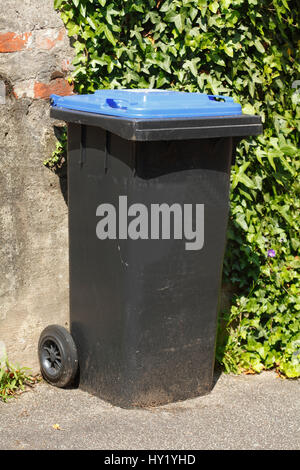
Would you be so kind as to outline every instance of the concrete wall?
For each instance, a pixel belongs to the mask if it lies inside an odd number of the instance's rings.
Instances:
[[[53,8],[53,0],[7,0],[0,3],[0,78],[6,85],[6,103],[0,105],[0,314],[0,350],[5,346],[10,361],[37,370],[37,345],[40,331],[50,323],[68,324],[68,265],[67,242],[67,208],[61,189],[62,180],[43,165],[43,161],[51,155],[56,143],[52,121],[49,117],[49,98],[50,93],[69,94],[72,90],[66,79],[73,53],[62,22]]]

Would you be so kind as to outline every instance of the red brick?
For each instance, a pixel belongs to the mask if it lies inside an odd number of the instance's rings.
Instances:
[[[48,83],[35,82],[34,87],[34,98],[44,99],[48,99],[51,94],[55,94],[64,96],[67,95],[71,95],[73,92],[73,86],[68,83],[68,81],[62,78],[58,78]]]
[[[44,37],[46,38],[39,38],[36,42],[37,47],[41,48],[42,49],[50,50],[51,49],[55,46],[56,42],[50,39],[50,38]]]
[[[63,40],[65,33],[65,32],[64,28],[58,31],[53,29],[43,30],[38,31],[36,35],[36,46],[41,49],[49,50],[56,46],[57,44]]]
[[[64,38],[66,32],[64,28],[63,28],[59,31],[57,39],[58,41],[62,41]]]
[[[24,33],[6,32],[8,33],[0,33],[0,53],[7,53],[16,52],[22,50],[27,46],[29,38],[30,38],[32,34],[30,32]]]

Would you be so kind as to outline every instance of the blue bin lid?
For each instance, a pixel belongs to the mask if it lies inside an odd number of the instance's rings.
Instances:
[[[51,106],[63,109],[67,109],[117,117],[146,119],[153,118],[159,119],[166,118],[177,118],[204,117],[217,116],[242,115],[241,105],[234,102],[233,98],[224,96],[163,90],[145,89],[123,89],[121,90],[98,90],[94,94],[63,96],[51,95]]]

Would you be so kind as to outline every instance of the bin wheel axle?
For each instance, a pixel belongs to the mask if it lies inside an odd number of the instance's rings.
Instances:
[[[61,360],[61,356],[60,351],[57,345],[54,341],[49,340],[44,343],[42,350],[42,355],[43,365],[45,369],[49,369],[50,373],[54,371],[54,372],[60,369],[61,365],[62,365]]]

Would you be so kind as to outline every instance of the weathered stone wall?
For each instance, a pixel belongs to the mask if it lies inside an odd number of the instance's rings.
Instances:
[[[73,54],[62,22],[53,8],[53,0],[7,0],[0,3],[0,78],[6,85],[6,104],[0,104],[0,313],[0,343],[2,351],[4,343],[10,361],[38,369],[37,345],[40,332],[47,325],[53,323],[66,324],[68,320],[68,264],[67,241],[67,208],[61,189],[61,182],[59,177],[43,166],[43,161],[51,155],[56,143],[52,121],[49,117],[49,97],[50,93],[69,94],[72,90],[66,79]]]

